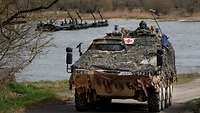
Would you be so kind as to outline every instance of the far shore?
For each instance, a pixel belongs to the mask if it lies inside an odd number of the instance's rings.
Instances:
[[[152,17],[151,13],[142,11],[130,11],[132,12],[126,11],[114,11],[110,12],[102,12],[104,19],[135,19],[139,20],[144,19],[153,19],[153,15]],[[186,14],[180,14],[180,12],[175,12],[172,14],[162,15],[155,17],[160,21],[174,21],[191,22],[200,22],[200,13],[190,14],[184,13]],[[32,13],[31,18],[31,19],[36,20],[62,20],[66,18],[69,19],[69,17],[66,11],[39,11],[41,12]],[[88,13],[83,13],[85,14],[79,14],[81,15],[83,20],[93,20],[93,19],[92,15]],[[75,12],[72,11],[70,12],[73,17],[79,19]],[[101,19],[99,15],[100,14],[95,13],[97,20],[99,20]]]

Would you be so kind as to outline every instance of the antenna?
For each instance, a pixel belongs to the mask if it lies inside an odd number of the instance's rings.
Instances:
[[[161,33],[162,34],[163,34],[160,26],[155,16],[156,15],[158,15],[156,13],[157,11],[153,9],[149,9],[149,10],[151,13],[159,29]]]

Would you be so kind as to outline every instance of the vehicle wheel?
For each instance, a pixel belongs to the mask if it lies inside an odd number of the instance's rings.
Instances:
[[[170,93],[169,89],[170,91],[169,85],[166,89],[166,93],[165,96],[166,94],[165,105],[166,108],[169,107],[169,96],[170,98],[169,91]]]
[[[165,105],[166,100],[165,102],[166,99],[166,92],[165,88],[162,88],[162,92],[161,105],[161,109],[164,110],[166,106]]]
[[[162,94],[162,90],[160,87],[159,92],[150,92],[148,96],[148,108],[149,112],[160,112],[161,110],[161,108],[162,104],[161,106],[162,102],[161,104]]]
[[[88,106],[86,95],[86,93],[78,94],[76,90],[75,92],[75,106],[77,111],[87,111],[89,107]]]
[[[169,104],[167,105],[171,106],[172,104],[172,97],[173,89],[173,85],[171,84],[169,88],[169,100],[168,98]]]

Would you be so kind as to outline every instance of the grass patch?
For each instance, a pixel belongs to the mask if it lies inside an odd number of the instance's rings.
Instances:
[[[68,95],[62,98],[62,94],[66,94],[70,93],[69,88],[68,81],[66,80],[62,80],[64,81],[47,81],[31,82],[15,83],[17,82],[7,83],[0,86],[0,113],[16,113],[16,111],[20,111],[30,106],[53,101],[62,101],[64,98],[66,101],[66,98],[69,99]],[[61,94],[61,95],[58,95],[58,93]]]
[[[69,90],[69,84],[67,80],[64,80],[60,81],[46,81],[32,82],[27,82],[24,84],[28,84],[33,86],[37,88],[44,89],[48,90],[55,93],[58,92],[68,92]]]
[[[35,104],[45,101],[53,100],[56,99],[54,93],[46,89],[38,88],[30,84],[28,84],[12,82],[13,83],[8,83],[4,85],[1,86],[0,91],[0,113],[14,113],[19,110],[29,106]]]
[[[200,78],[200,74],[198,73],[192,73],[190,74],[178,74],[177,78],[178,80],[177,84],[181,84],[188,83],[196,79]]]
[[[26,82],[26,84],[29,84],[35,87],[40,89],[44,89],[54,93],[59,100],[62,100],[67,101],[73,99],[71,98],[73,94],[69,89],[69,85],[68,80],[62,80],[60,81],[47,81],[31,82]]]

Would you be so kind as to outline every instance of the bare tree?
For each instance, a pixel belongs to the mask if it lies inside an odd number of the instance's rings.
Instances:
[[[34,31],[34,26],[33,22],[28,22],[28,18],[27,18],[29,13],[40,10],[49,8],[59,0],[5,0],[0,0],[0,68],[6,68],[11,70],[11,72],[16,72],[23,68],[32,62],[35,57],[42,52],[45,48],[50,46],[49,42],[53,39],[45,37],[42,33]],[[17,24],[20,23],[22,24]]]

